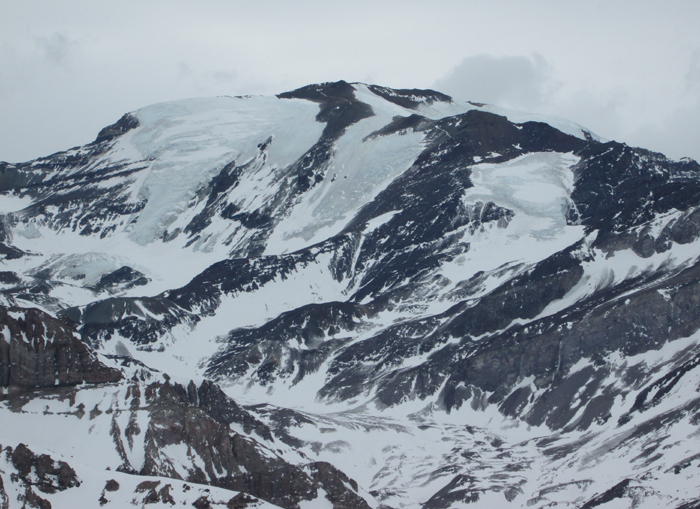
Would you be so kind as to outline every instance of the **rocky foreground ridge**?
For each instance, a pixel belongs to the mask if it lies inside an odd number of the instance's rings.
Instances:
[[[674,161],[653,152],[602,139],[575,123],[455,100],[431,90],[399,90],[342,81],[305,87],[273,97],[225,97],[158,104],[131,113],[101,131],[93,143],[26,163],[0,163],[0,287],[0,413],[0,507],[126,506],[406,508],[495,507],[700,507],[697,450],[700,420],[700,165],[689,159]]]

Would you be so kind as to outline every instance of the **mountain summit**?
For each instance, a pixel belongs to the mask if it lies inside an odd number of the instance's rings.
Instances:
[[[700,165],[601,138],[573,122],[457,100],[433,90],[397,89],[341,81],[308,86],[273,97],[221,97],[156,104],[124,115],[87,145],[21,164],[0,163],[0,285],[0,402],[0,507],[144,506],[334,508],[571,507],[700,507],[700,453]]]

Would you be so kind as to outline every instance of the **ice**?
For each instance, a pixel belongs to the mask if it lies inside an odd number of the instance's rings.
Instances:
[[[374,115],[350,126],[334,147],[333,159],[325,179],[316,187],[304,196],[303,200],[276,228],[268,243],[266,254],[276,254],[293,251],[322,241],[340,232],[364,204],[368,203],[397,177],[410,167],[424,148],[421,142],[425,136],[420,133],[397,134],[375,138],[365,139],[368,135],[389,124],[396,115],[408,116],[413,112],[382,99],[368,90],[366,86],[356,84],[356,97],[372,107]]]
[[[102,276],[125,265],[144,273],[151,281],[148,285],[135,287],[122,294],[128,296],[157,295],[163,291],[184,286],[196,275],[225,257],[225,250],[198,253],[194,256],[191,251],[181,249],[171,244],[156,242],[144,245],[135,244],[120,234],[102,239],[96,236],[84,236],[70,230],[54,231],[45,226],[35,225],[32,235],[14,235],[14,245],[20,249],[31,252],[32,256],[4,262],[5,269],[29,276],[44,268],[50,269],[55,277],[76,289],[87,288]],[[65,294],[65,306],[82,305],[95,300],[95,294],[82,292]],[[14,229],[15,234],[26,230]],[[68,287],[54,291],[68,291]]]
[[[481,163],[471,167],[471,181],[475,187],[469,189],[463,199],[465,203],[485,202],[492,201],[498,205],[514,210],[516,215],[523,214],[531,218],[550,220],[542,224],[546,230],[535,229],[533,235],[550,236],[566,226],[565,214],[570,200],[570,193],[573,189],[573,172],[571,168],[578,162],[579,158],[570,154],[548,153],[533,153],[524,155],[507,162],[498,164]]]
[[[545,153],[526,154],[505,163],[479,163],[471,168],[471,177],[474,187],[468,189],[462,199],[466,206],[473,205],[478,202],[487,203],[491,201],[514,212],[514,216],[504,229],[494,224],[486,224],[463,239],[471,244],[469,251],[442,266],[439,272],[454,283],[467,280],[479,272],[494,273],[485,282],[486,286],[480,294],[518,274],[517,265],[529,266],[579,241],[584,235],[584,227],[574,225],[567,225],[566,218],[573,182],[572,167],[579,159],[571,154]],[[439,301],[431,305],[430,313],[446,310],[451,301]],[[496,270],[510,267],[509,271],[502,271],[496,276]],[[444,289],[446,294],[455,286]]]
[[[196,191],[207,184],[225,164],[235,161],[240,165],[255,156],[258,144],[263,143],[272,135],[268,163],[270,167],[283,167],[295,161],[318,140],[324,125],[314,120],[319,108],[314,103],[298,100],[282,100],[272,97],[256,97],[240,98],[218,97],[164,103],[144,108],[132,113],[141,123],[140,127],[121,138],[118,145],[131,144],[141,155],[142,159],[153,161],[132,193],[132,201],[148,198],[145,209],[139,213],[139,220],[129,234],[130,238],[141,245],[152,242],[187,208]]]

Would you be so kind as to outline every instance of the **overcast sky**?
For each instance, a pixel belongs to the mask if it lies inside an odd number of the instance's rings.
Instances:
[[[400,0],[309,1],[137,0],[0,0],[0,160],[20,162],[92,141],[101,128],[116,121],[124,113],[152,103],[198,96],[278,93],[311,83],[344,79],[401,88],[433,88],[462,99],[485,102],[528,111],[561,115],[585,126],[601,136],[660,151],[676,159],[687,155],[700,161],[700,1],[560,1],[480,1]]]

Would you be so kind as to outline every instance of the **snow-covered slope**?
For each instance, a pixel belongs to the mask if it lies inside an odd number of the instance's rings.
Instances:
[[[47,495],[57,508],[74,497],[105,497],[105,504],[169,503],[172,490],[184,493],[175,503],[246,505],[365,507],[512,507],[683,506],[697,505],[698,347],[700,324],[700,165],[604,140],[570,122],[454,100],[438,92],[339,82],[309,86],[274,97],[223,97],[159,104],[132,112],[100,132],[94,143],[23,164],[0,163],[0,246],[4,331],[0,340],[0,380],[5,400],[0,444],[15,450],[21,442],[68,465],[85,483],[37,496],[29,477],[2,478],[11,508],[21,498]],[[159,485],[127,480],[133,474],[162,478]],[[81,437],[89,437],[89,451],[73,453]],[[129,486],[123,493],[107,490],[107,481]],[[204,492],[201,483],[237,493]],[[46,425],[57,431],[60,440],[40,432]],[[9,459],[5,471],[23,468]]]

